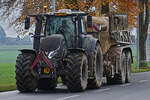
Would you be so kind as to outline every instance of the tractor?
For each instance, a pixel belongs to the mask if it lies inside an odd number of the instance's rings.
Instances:
[[[118,83],[122,84],[131,81],[131,65],[133,61],[132,55],[132,51],[130,45],[134,42],[134,38],[128,29],[128,16],[125,14],[112,14],[108,17],[101,17],[91,16],[84,12],[78,11],[73,11],[63,12],[59,11],[54,14],[50,14],[28,15],[25,19],[25,28],[27,31],[30,27],[31,19],[32,18],[36,20],[35,27],[35,34],[31,33],[33,38],[33,49],[26,49],[20,50],[21,54],[19,54],[17,58],[15,68],[16,66],[16,81],[17,87],[20,92],[33,92],[37,89],[42,90],[52,90],[56,88],[58,82],[58,78],[61,77],[62,81],[68,88],[72,92],[77,92],[86,90],[88,88],[92,89],[94,88],[98,88],[102,86],[102,78],[105,77],[107,78],[107,84]]]

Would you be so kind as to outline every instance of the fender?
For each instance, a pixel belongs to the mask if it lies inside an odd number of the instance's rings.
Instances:
[[[37,55],[37,54],[36,50],[32,49],[20,49],[22,50],[18,50],[22,53],[28,53]]]
[[[99,40],[91,36],[92,37],[89,37],[83,38],[83,42],[84,40],[82,47],[84,48],[88,58],[88,62],[89,68],[87,68],[91,71],[89,72],[93,72],[92,69],[93,71],[92,65],[93,67],[93,61],[94,51],[97,43],[100,43]]]

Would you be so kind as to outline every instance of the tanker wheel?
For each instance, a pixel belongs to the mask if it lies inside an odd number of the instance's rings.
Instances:
[[[87,56],[83,53],[76,52],[78,53],[73,53],[69,54],[65,60],[66,65],[65,68],[65,81],[66,81],[65,83],[70,91],[73,92],[77,92],[84,91],[87,87],[88,71],[88,63]]]
[[[127,54],[127,62],[126,75],[126,83],[132,82],[131,81],[131,68],[132,62],[131,53],[129,51]]]
[[[93,63],[94,75],[93,79],[88,79],[88,88],[92,89],[97,88],[99,88],[102,84],[103,70],[103,59],[102,52],[101,48],[99,44],[97,44],[95,49],[94,52],[94,56],[93,60],[94,58]]]
[[[35,70],[30,70],[30,68],[34,61],[35,57],[35,55],[34,54],[22,53],[24,54],[19,54],[16,61],[16,69],[15,74],[16,72],[16,78],[15,76],[16,80],[16,83],[17,87],[20,92],[31,92],[35,91],[35,90],[37,87],[37,82],[38,84],[37,80],[38,80],[37,78],[38,74],[37,76],[37,71]]]
[[[43,79],[39,79],[38,84],[38,89],[43,90],[54,90],[56,88],[57,84],[57,80],[55,79],[45,78],[41,78]]]
[[[117,74],[114,76],[114,80],[116,84],[124,84],[126,80],[126,64],[127,60],[126,59],[126,55],[124,51],[121,56],[121,63],[120,67],[119,74]]]

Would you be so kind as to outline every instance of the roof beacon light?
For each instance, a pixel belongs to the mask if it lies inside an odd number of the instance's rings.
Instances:
[[[42,6],[45,8],[43,9],[47,9],[47,6],[46,5]]]

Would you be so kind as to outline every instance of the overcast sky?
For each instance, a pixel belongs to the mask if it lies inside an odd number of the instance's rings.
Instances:
[[[16,37],[17,35],[15,31],[12,27],[7,27],[9,26],[8,23],[4,22],[6,21],[0,20],[0,26],[2,26],[2,27],[5,31],[7,35],[7,36],[12,37]]]

